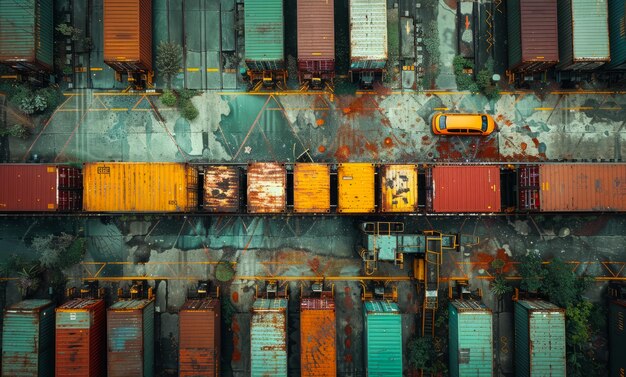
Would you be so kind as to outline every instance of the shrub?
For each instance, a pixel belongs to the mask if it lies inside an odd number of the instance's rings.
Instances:
[[[185,119],[189,120],[193,120],[199,115],[199,111],[191,101],[192,100],[182,100],[182,105],[180,109],[181,114]]]
[[[231,280],[235,274],[235,271],[232,266],[229,262],[221,261],[223,262],[218,263],[216,267],[215,274],[217,280],[223,282],[227,282]]]
[[[171,78],[176,75],[181,67],[182,55],[182,48],[178,44],[167,42],[161,42],[157,47],[156,67],[158,71],[166,80],[167,88],[171,88]]]
[[[169,90],[167,90],[160,96],[161,101],[164,105],[172,107],[176,105],[177,101],[176,95],[175,95],[173,91]]]

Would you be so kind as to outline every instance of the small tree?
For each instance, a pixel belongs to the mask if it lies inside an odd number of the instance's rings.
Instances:
[[[163,75],[166,80],[167,88],[171,90],[171,81],[173,76],[176,75],[181,67],[182,55],[182,49],[178,44],[167,42],[161,42],[157,48],[156,66],[159,73]]]
[[[551,302],[561,307],[566,308],[574,303],[580,294],[584,291],[584,287],[576,280],[578,280],[571,267],[556,257],[547,267],[544,281],[542,286],[541,291],[546,294]]]
[[[407,345],[407,361],[410,367],[417,369],[421,369],[430,370],[432,363],[436,356],[431,339],[423,337],[417,337],[410,339]]]
[[[511,291],[512,291],[513,287],[510,286],[506,281],[505,277],[501,274],[497,273],[499,274],[496,274],[494,279],[491,284],[491,290],[492,294],[498,297],[502,296]]]
[[[526,255],[521,257],[519,261],[518,271],[521,277],[521,289],[530,292],[537,292],[542,286],[542,280],[545,274],[545,272],[542,267],[542,261],[538,253],[532,252],[528,252]]]

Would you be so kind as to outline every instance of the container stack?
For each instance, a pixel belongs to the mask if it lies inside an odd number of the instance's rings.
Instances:
[[[300,305],[300,317],[301,377],[337,376],[336,357],[336,336],[335,305],[332,298],[303,298]]]
[[[626,300],[621,299],[610,301],[609,308],[609,376],[622,376],[626,375],[626,359],[624,356],[624,350],[626,350]]]
[[[402,377],[403,368],[402,333],[402,323],[399,308],[396,303],[385,301],[365,301],[364,306],[365,346],[366,372],[368,376]]]
[[[251,373],[251,377],[262,377],[266,376],[283,377],[287,376],[287,299],[257,299],[253,305],[250,332],[251,354],[250,353]]]
[[[152,0],[104,0],[103,9],[104,62],[119,73],[131,73],[152,71]]]
[[[216,298],[206,298],[202,299],[188,299],[180,309],[179,320],[179,377],[193,377],[197,376],[212,377],[220,377],[220,353],[221,325],[220,321],[221,313],[220,301]]]
[[[473,300],[452,300],[449,305],[449,369],[451,377],[464,376],[493,376],[493,339],[492,312],[483,303]]]
[[[334,0],[298,0],[297,9],[298,64],[299,78],[301,82],[307,81],[312,82],[316,85],[321,85],[321,80],[330,80],[334,77],[335,63],[334,7]]]

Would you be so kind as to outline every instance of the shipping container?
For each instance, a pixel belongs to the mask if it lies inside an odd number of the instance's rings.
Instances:
[[[338,213],[370,213],[375,211],[375,168],[374,164],[366,163],[346,163],[338,165]]]
[[[518,209],[525,211],[536,211],[540,209],[540,189],[539,166],[528,165],[530,166],[522,166],[518,168]]]
[[[2,377],[50,377],[54,375],[54,304],[48,300],[33,299],[20,302],[7,308],[4,314],[2,344]]]
[[[44,71],[51,72],[53,68],[53,40],[54,34],[53,11],[53,0],[0,0],[0,62],[9,65],[18,71]]]
[[[154,301],[147,299],[131,299],[117,302],[107,309],[107,329],[108,333],[107,340],[107,362],[108,377],[152,377],[154,373],[154,328],[155,324],[154,313]]]
[[[284,61],[284,30],[283,7],[283,0],[246,0],[244,8],[245,28],[245,62],[249,69],[255,71],[263,71],[282,70],[285,68]]]
[[[268,376],[277,377],[287,377],[287,299],[257,299],[253,305],[250,329],[250,337],[251,351],[250,355],[251,377],[264,377]]]
[[[559,62],[555,68],[562,70],[571,70],[586,71],[595,69],[610,61],[608,18],[607,0],[558,0],[559,55]]]
[[[240,206],[241,176],[239,168],[232,166],[207,166],[204,170],[203,210],[210,212],[224,213],[239,212]]]
[[[105,304],[103,300],[95,299],[74,299],[64,304],[56,309],[56,342],[55,377],[106,377],[106,323]]]
[[[383,165],[380,170],[381,176],[381,180],[380,184],[381,190],[381,212],[416,212],[418,209],[418,169],[417,165]]]
[[[334,0],[298,0],[297,5],[297,33],[298,55],[298,68],[300,77],[300,81],[318,79],[330,79],[334,78],[335,60],[334,15]]]
[[[626,0],[613,0],[608,2],[609,12],[609,28],[611,61],[607,64],[606,68],[613,70],[622,70],[626,69]]]
[[[349,8],[350,30],[350,70],[384,70],[388,55],[387,30],[387,9],[385,0],[350,0]]]
[[[609,305],[609,327],[608,331],[609,335],[609,376],[614,377],[626,376],[626,358],[624,352],[626,349],[626,300],[612,300]]]
[[[449,305],[449,372],[451,377],[466,376],[479,376],[483,377],[493,376],[493,324],[492,312],[481,302],[473,300],[452,300]]]
[[[510,69],[515,72],[530,73],[541,72],[551,68],[557,64],[559,60],[558,27],[557,18],[557,0],[508,0],[507,5],[508,29],[508,43],[509,65]]]
[[[196,210],[198,205],[198,172],[196,167],[182,163],[170,163],[98,162],[84,164],[84,210],[90,212],[186,212]]]
[[[336,333],[335,306],[333,298],[302,298],[300,306],[300,341],[301,377],[314,377],[337,376],[336,358],[337,356],[336,343]]]
[[[367,301],[364,304],[365,348],[366,376],[402,377],[403,368],[402,329],[402,322],[398,304],[386,301]]]
[[[104,62],[119,72],[139,72],[152,70],[152,0],[104,0],[103,24],[104,34]]]
[[[541,211],[548,212],[589,211],[626,211],[626,164],[546,164],[539,167],[541,193],[540,194]]]
[[[325,164],[305,163],[297,163],[294,168],[294,212],[303,213],[325,213],[330,212],[330,170],[329,166]]]
[[[247,208],[249,213],[280,213],[285,211],[286,201],[286,173],[285,166],[280,163],[252,163],[248,165],[247,178]]]
[[[515,364],[516,376],[566,376],[565,329],[565,310],[553,304],[539,300],[520,300],[515,303]]]
[[[437,166],[428,170],[426,181],[432,187],[427,187],[428,193],[427,204],[433,212],[440,213],[489,213],[501,211],[500,185],[500,169],[496,166]]]
[[[219,299],[212,298],[192,299],[186,301],[180,310],[179,317],[179,377],[220,377],[221,308]]]
[[[82,207],[82,173],[80,169],[62,165],[34,164],[0,164],[0,182],[5,183],[0,186],[0,212],[27,211],[80,211]]]

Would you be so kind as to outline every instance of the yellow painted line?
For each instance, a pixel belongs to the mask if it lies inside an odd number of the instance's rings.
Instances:
[[[608,110],[617,111],[622,110],[622,107],[601,107],[598,109],[603,110]]]
[[[533,109],[536,111],[551,111],[555,109],[552,107],[538,107]]]
[[[565,110],[582,111],[592,110],[595,108],[591,107],[563,107],[565,108],[560,108],[558,109]]]
[[[438,108],[433,108],[434,110],[438,110],[442,111],[445,110],[449,110],[449,108],[445,107],[436,107]]]
[[[119,91],[121,92],[101,92],[93,93],[93,96],[159,96],[163,93],[153,92],[152,92],[130,93]],[[73,93],[68,93],[70,94],[65,94],[63,95],[70,96],[81,96],[85,94]]]
[[[128,111],[128,108],[110,108],[112,109],[108,109],[111,111]]]
[[[0,78],[5,79],[16,79],[19,77],[16,75],[3,75],[1,76],[0,77]]]
[[[101,71],[104,69],[101,67],[93,67],[89,69],[92,71]]]
[[[200,69],[196,67],[189,67],[185,69],[189,72],[196,72],[200,71]]]
[[[206,71],[209,72],[219,72],[219,69],[217,68],[207,68]]]

